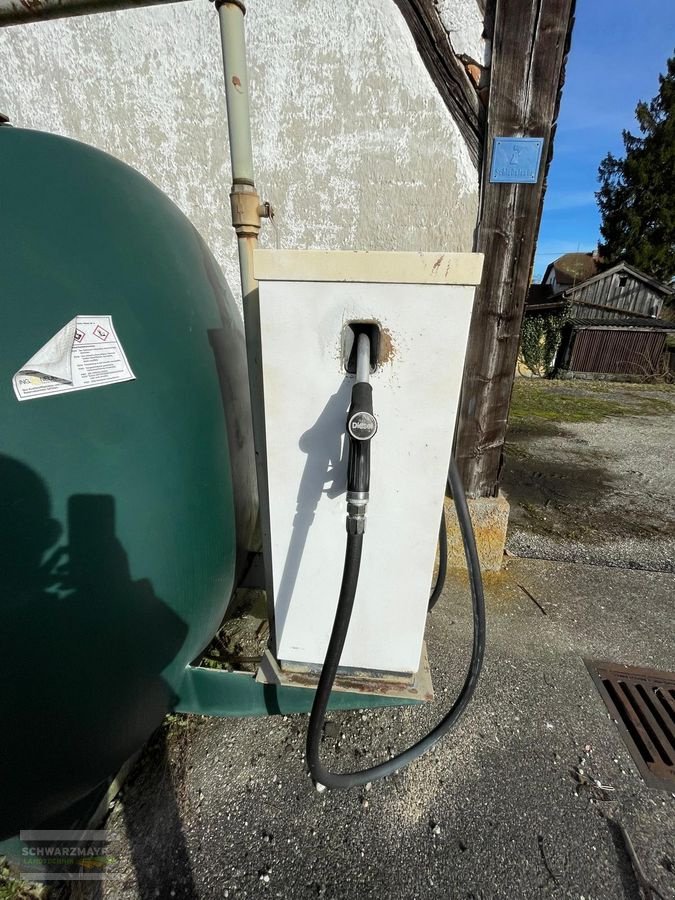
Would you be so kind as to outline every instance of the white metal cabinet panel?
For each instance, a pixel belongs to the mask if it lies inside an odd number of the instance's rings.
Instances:
[[[390,346],[386,361],[372,376],[374,410],[380,427],[371,444],[371,490],[360,577],[352,621],[341,663],[344,667],[413,673],[419,666],[446,477],[453,434],[474,290],[473,285],[368,283],[345,280],[362,270],[363,254],[335,253],[331,262],[332,274],[343,257],[345,270],[341,281],[270,280],[260,282],[260,313],[274,603],[278,659],[314,665],[323,661],[338,598],[346,539],[346,457],[345,422],[354,378],[344,372],[341,347],[343,327],[350,321],[376,320]],[[454,266],[454,277],[477,278],[476,269],[461,276],[462,266]],[[281,251],[285,278],[293,252]],[[392,254],[392,272],[400,268],[402,254]],[[302,251],[297,251],[298,279],[302,278]],[[268,261],[261,271],[274,278],[267,250]],[[429,271],[438,255],[429,255]]]

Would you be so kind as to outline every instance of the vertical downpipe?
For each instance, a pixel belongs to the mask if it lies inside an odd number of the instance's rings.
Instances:
[[[264,405],[261,352],[258,286],[253,273],[253,255],[261,225],[261,216],[269,214],[267,207],[261,204],[254,182],[244,18],[246,10],[244,3],[239,0],[217,3],[223,57],[229,140],[232,172],[231,203],[232,221],[237,237],[252,414],[259,501],[259,519],[270,621],[273,640],[276,646],[276,638],[274,630],[269,523]]]

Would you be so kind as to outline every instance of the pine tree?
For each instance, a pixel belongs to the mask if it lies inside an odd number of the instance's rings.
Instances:
[[[625,156],[619,159],[609,153],[599,167],[600,190],[596,195],[602,218],[601,232],[605,242],[598,249],[610,265],[623,260],[668,285],[675,277],[675,57],[667,61],[667,73],[659,76],[659,93],[650,103],[639,102],[635,112],[641,135],[636,137],[628,131],[623,132]]]

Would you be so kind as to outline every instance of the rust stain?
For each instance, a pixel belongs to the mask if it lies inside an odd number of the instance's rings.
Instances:
[[[438,258],[435,262],[432,268],[432,273],[436,272],[440,266],[443,260],[444,256],[442,255],[438,257]]]
[[[408,699],[418,699],[422,701],[429,701],[433,699],[433,694],[419,689],[410,683],[392,682],[381,679],[339,673],[336,680],[339,684],[340,688],[346,691],[363,694],[375,694],[403,699],[404,691]],[[312,688],[316,687],[318,675],[310,673],[290,672],[284,668],[284,678],[286,683],[299,687]]]
[[[393,362],[396,356],[397,350],[392,337],[391,332],[387,329],[381,326],[380,331],[380,337],[378,359],[378,365],[382,365]]]
[[[238,92],[242,94],[242,82],[237,74],[233,75],[231,80],[233,85]]]

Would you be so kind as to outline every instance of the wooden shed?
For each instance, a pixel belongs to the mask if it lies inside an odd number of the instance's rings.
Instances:
[[[572,318],[579,317],[590,319],[605,319],[629,314],[634,316],[657,317],[661,315],[665,299],[673,293],[670,288],[638,270],[625,263],[621,263],[578,284],[563,290],[561,298],[569,305],[569,314]]]
[[[611,380],[648,380],[666,374],[669,367],[665,357],[667,336],[675,333],[675,323],[662,320],[636,317],[617,318],[610,321],[591,316],[584,318],[573,318],[564,326],[561,343],[556,357],[555,372],[558,378],[587,378]]]
[[[525,313],[529,315],[535,314],[564,313],[571,318],[609,320],[626,317],[657,318],[663,313],[665,303],[675,292],[669,287],[625,263],[620,263],[585,280],[556,291],[551,280],[530,286]]]

